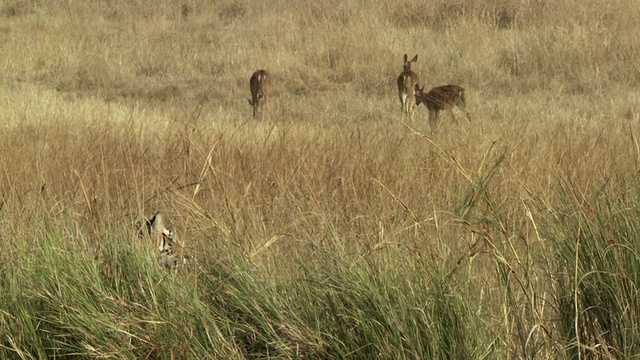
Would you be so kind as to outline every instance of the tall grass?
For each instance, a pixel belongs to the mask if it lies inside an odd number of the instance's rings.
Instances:
[[[554,280],[555,305],[559,314],[558,331],[569,345],[568,350],[575,358],[580,354],[587,358],[633,358],[640,349],[640,334],[638,324],[638,291],[640,243],[637,238],[638,216],[638,205],[637,180],[626,182],[614,181],[603,189],[597,189],[592,196],[586,197],[570,184],[563,183],[559,186],[562,200],[561,206],[553,210],[555,221],[544,228],[554,246],[554,266],[551,270]]]
[[[594,2],[409,1],[405,2],[198,1],[54,2],[11,0],[0,3],[0,236],[0,358],[389,358],[447,359],[534,358],[633,358],[640,351],[638,319],[638,172],[640,168],[638,81],[637,5],[634,1]],[[438,133],[429,135],[425,109],[419,108],[411,121],[401,118],[395,85],[403,53],[420,55],[414,69],[427,87],[453,82],[465,87],[473,121],[454,123],[446,115]],[[187,267],[168,272],[157,263],[152,243],[138,236],[134,222],[161,210],[192,257]],[[273,74],[273,95],[266,121],[253,121],[247,101],[249,75],[260,67]]]

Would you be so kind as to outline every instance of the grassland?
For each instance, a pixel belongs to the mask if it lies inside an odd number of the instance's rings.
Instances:
[[[0,338],[1,358],[200,358],[513,359],[517,358],[608,359],[635,358],[640,351],[640,195],[639,96],[640,72],[639,5],[634,1],[404,1],[166,1],[48,1],[6,0],[0,4]],[[465,86],[472,122],[443,120],[438,133],[429,133],[426,108],[419,108],[412,119],[402,119],[395,85],[404,53],[420,55],[414,68],[427,88],[450,83]],[[167,272],[156,263],[152,244],[137,238],[133,222],[162,210],[192,256],[188,268]],[[273,94],[267,119],[254,121],[247,101],[249,76],[260,67],[272,72]]]

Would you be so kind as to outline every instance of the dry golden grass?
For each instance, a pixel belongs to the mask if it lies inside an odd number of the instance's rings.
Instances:
[[[389,246],[401,248],[409,259],[418,256],[446,272],[457,269],[459,259],[473,252],[479,237],[511,239],[504,257],[519,268],[523,248],[542,254],[529,212],[554,208],[557,180],[567,180],[587,193],[618,178],[631,178],[640,170],[639,123],[640,43],[636,16],[640,6],[634,1],[542,1],[527,3],[500,1],[282,1],[156,1],[152,7],[145,1],[40,2],[11,0],[0,3],[0,167],[1,225],[15,234],[28,234],[42,218],[76,223],[84,236],[97,239],[106,226],[127,226],[136,218],[160,209],[167,215],[192,253],[204,253],[214,246],[239,245],[256,265],[294,266],[285,262],[290,251],[306,251],[299,246],[339,241],[351,253],[362,254]],[[413,69],[427,88],[450,83],[464,86],[472,122],[453,123],[443,115],[439,133],[429,136],[426,108],[418,108],[411,123],[401,122],[395,83],[405,53],[420,55]],[[250,75],[261,67],[272,74],[270,109],[266,121],[253,121],[248,103]],[[492,291],[491,258],[467,263],[471,288]],[[468,196],[480,198],[479,189],[490,195],[492,205],[470,206]],[[531,276],[541,294],[549,290],[544,279]],[[488,298],[481,298],[478,307],[499,307]],[[545,269],[533,267],[539,276]]]

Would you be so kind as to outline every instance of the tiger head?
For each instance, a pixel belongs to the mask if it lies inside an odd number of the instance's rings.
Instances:
[[[160,264],[169,269],[174,268],[180,265],[184,265],[189,257],[185,252],[184,249],[177,241],[174,233],[169,229],[165,225],[163,217],[158,211],[150,218],[146,220],[146,224],[147,232],[156,245],[158,253],[158,260]]]

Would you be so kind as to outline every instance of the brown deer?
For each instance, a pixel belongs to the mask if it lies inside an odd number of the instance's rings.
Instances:
[[[429,121],[432,133],[436,128],[440,111],[446,110],[450,111],[453,121],[456,122],[452,107],[457,106],[460,110],[464,112],[468,120],[471,121],[470,114],[466,111],[465,92],[464,88],[456,85],[446,85],[433,88],[429,92],[424,93],[424,87],[420,88],[416,83],[415,88],[415,94],[417,106],[419,106],[423,102],[429,111]]]
[[[269,73],[265,70],[256,70],[250,78],[250,83],[251,99],[248,99],[249,103],[253,108],[253,117],[256,118],[260,115],[263,116],[263,110],[267,108],[267,103],[270,91],[271,83],[271,78]]]
[[[404,60],[403,71],[398,78],[397,81],[399,97],[401,102],[401,112],[410,116],[412,116],[416,103],[415,94],[415,87],[418,83],[418,77],[416,73],[411,70],[411,63],[417,61],[417,54],[409,61],[407,54],[404,54]]]

